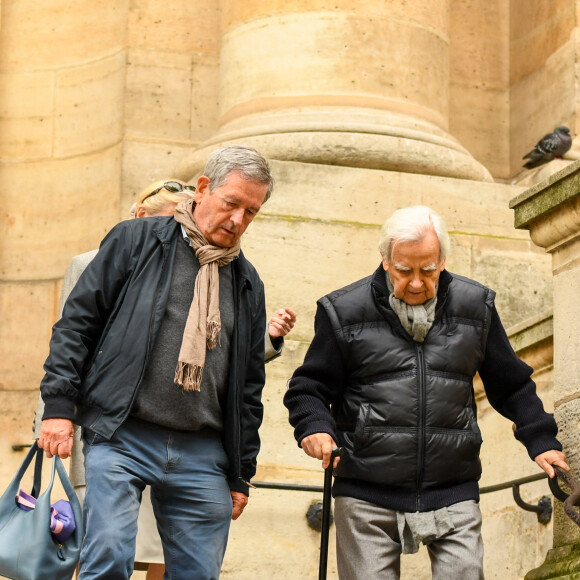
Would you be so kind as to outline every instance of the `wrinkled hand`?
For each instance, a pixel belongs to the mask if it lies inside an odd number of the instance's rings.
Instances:
[[[291,308],[285,307],[276,311],[268,323],[268,333],[271,338],[285,337],[292,329],[296,321],[297,315]]]
[[[65,459],[71,455],[74,438],[74,426],[72,421],[68,419],[56,418],[48,419],[42,421],[40,436],[38,440],[38,444],[39,448],[44,449],[47,458],[51,458],[57,454],[61,459]]]
[[[235,491],[230,491],[232,497],[233,511],[232,516],[232,520],[236,520],[242,513],[248,502],[248,496],[241,492]]]
[[[338,446],[328,433],[316,433],[304,438],[301,443],[301,446],[308,456],[318,459],[322,459],[322,466],[324,470],[329,466],[332,450]],[[334,460],[333,467],[336,468],[340,460],[339,455]]]
[[[538,455],[534,458],[535,462],[547,473],[550,478],[552,478],[556,475],[552,465],[556,465],[562,468],[566,472],[570,471],[570,468],[566,462],[566,456],[561,451],[551,450]]]

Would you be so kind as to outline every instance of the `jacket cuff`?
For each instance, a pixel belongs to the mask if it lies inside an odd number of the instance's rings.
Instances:
[[[539,437],[532,442],[527,448],[529,456],[533,460],[539,455],[545,452],[553,450],[562,451],[562,445],[557,439],[550,435],[547,435],[543,437]]]
[[[69,419],[74,421],[75,417],[75,403],[71,399],[60,396],[53,397],[47,397],[45,404],[44,413],[41,420],[56,418]]]
[[[331,436],[334,441],[338,444],[338,438],[334,426],[325,421],[316,421],[308,424],[308,429],[304,432],[299,435],[296,435],[296,439],[299,447],[301,447],[301,444],[304,439],[309,436],[318,433],[325,433]]]
[[[277,337],[273,339],[268,335],[268,337],[265,342],[265,361],[268,362],[278,357],[282,354],[284,343],[284,337]]]
[[[239,479],[229,480],[228,483],[231,492],[232,491],[240,492],[249,497],[249,485]]]

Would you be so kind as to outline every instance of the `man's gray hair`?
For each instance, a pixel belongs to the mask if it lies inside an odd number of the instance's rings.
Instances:
[[[221,148],[215,150],[211,153],[205,166],[203,174],[210,179],[210,194],[217,188],[224,185],[230,174],[235,171],[239,171],[244,179],[252,181],[257,181],[268,185],[268,189],[263,202],[267,201],[271,194],[274,186],[274,180],[268,163],[264,157],[253,148],[234,145]]]
[[[379,245],[379,250],[383,258],[390,262],[394,248],[400,242],[421,242],[429,231],[434,231],[440,243],[440,262],[445,259],[449,250],[449,236],[443,219],[432,209],[426,206],[412,206],[395,211],[382,227]]]

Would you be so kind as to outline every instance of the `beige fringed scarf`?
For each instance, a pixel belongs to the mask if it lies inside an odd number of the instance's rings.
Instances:
[[[199,229],[193,217],[194,200],[190,199],[178,204],[174,218],[185,228],[200,263],[200,269],[196,278],[193,297],[184,332],[175,375],[174,382],[186,391],[200,390],[203,370],[206,356],[206,347],[211,350],[218,344],[221,327],[219,306],[219,275],[218,268],[228,264],[240,253],[240,242],[230,248],[223,248],[209,244]]]

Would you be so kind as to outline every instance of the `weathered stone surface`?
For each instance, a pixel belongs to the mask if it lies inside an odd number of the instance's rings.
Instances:
[[[510,102],[514,104],[510,108],[510,123],[512,128],[510,142],[511,175],[523,166],[522,157],[531,150],[540,138],[560,124],[572,126],[574,113],[575,89],[574,53],[576,49],[571,35],[574,24],[574,3],[567,0],[559,0],[533,7],[523,0],[511,3],[510,12],[518,17],[511,18],[510,67]],[[528,19],[526,14],[534,13],[534,18]]]
[[[576,322],[579,313],[573,290],[577,286],[580,276],[580,246],[577,242],[578,232],[578,190],[577,186],[579,167],[575,162],[513,200],[511,204],[516,210],[516,224],[529,228],[531,237],[547,249],[553,256],[552,266],[554,275],[554,380],[553,395],[556,419],[559,427],[559,437],[571,469],[573,478],[578,480],[577,468],[580,452],[580,439],[578,425],[580,406],[577,359],[580,348],[580,338]],[[566,517],[559,503],[554,514],[554,549],[550,550],[544,563],[526,575],[526,579],[531,580],[542,578],[580,578],[580,567],[576,553],[580,540],[580,531],[577,525]]]
[[[119,178],[121,167],[121,150],[119,146],[95,154],[56,161],[33,162],[5,165],[2,169],[0,180],[4,187],[2,212],[4,218],[0,222],[0,279],[5,281],[52,280],[63,276],[68,262],[73,255],[95,248],[107,231],[118,221]],[[34,192],[35,203],[23,203],[23,192]],[[39,176],[42,176],[43,186],[39,187]]]
[[[219,3],[212,0],[181,0],[169,3],[152,0],[140,0],[130,4],[128,23],[128,44],[135,47],[140,46],[150,50],[154,47],[162,51],[166,50],[188,52],[219,52],[220,40],[219,30],[221,11]]]
[[[541,566],[529,572],[525,575],[525,580],[542,580],[548,578],[558,578],[564,580],[580,580],[580,547],[576,544],[569,544],[552,549],[549,551],[545,561]]]
[[[126,107],[125,122],[129,133],[137,135],[145,135],[153,139],[185,140],[190,138],[192,85],[192,55],[187,53],[164,51],[152,51],[140,48],[130,50],[126,84]]]
[[[574,26],[574,4],[568,0],[555,0],[550,3],[537,6],[523,0],[518,0],[511,2],[510,9],[511,15],[515,17],[510,21],[512,80],[517,81],[540,69],[544,69],[546,64],[546,58],[556,52],[567,43]]]
[[[307,95],[340,94],[356,96],[363,100],[369,96],[385,101],[384,108],[400,107],[414,110],[417,115],[445,128],[447,123],[448,83],[447,55],[448,47],[443,31],[417,25],[413,20],[398,20],[390,17],[387,7],[379,12],[376,5],[373,17],[340,11],[308,12],[241,23],[225,35],[222,47],[222,65],[224,69],[221,108],[223,114],[228,114],[232,108],[266,97],[273,98]],[[373,43],[367,41],[369,37],[375,38]],[[390,54],[391,58],[385,59],[384,54]]]
[[[46,157],[51,155],[54,129],[52,121],[54,102],[54,73],[50,72],[21,73],[16,72],[0,74],[0,157],[7,157],[20,159]],[[39,94],[43,95],[42,99],[37,98]]]
[[[25,391],[38,388],[43,372],[42,366],[47,355],[51,328],[57,317],[58,292],[60,288],[56,281],[38,283],[30,282],[25,284],[9,283],[0,283],[0,343],[0,391]]]
[[[182,179],[189,179],[201,170],[212,150],[219,147],[237,143],[257,149],[270,159],[308,163],[374,169],[406,173],[433,175],[478,181],[494,181],[488,171],[453,140],[440,138],[410,130],[368,131],[360,126],[356,130],[344,131],[336,126],[332,129],[313,127],[292,128],[287,132],[276,127],[270,129],[264,134],[255,135],[253,128],[217,135],[208,146],[197,150],[182,160],[177,169]],[[308,133],[308,138],[305,142],[303,133]]]
[[[450,119],[450,130],[472,154],[476,160],[484,166],[496,177],[509,177],[513,172],[509,164],[509,127],[502,121],[509,113],[509,89],[487,87],[487,83],[478,78],[473,80],[475,86],[465,86],[463,78],[456,83],[452,83],[450,89],[451,112]],[[482,116],[487,120],[482,124]]]
[[[577,269],[560,274],[555,280],[554,289],[554,318],[557,331],[554,338],[554,345],[559,363],[556,368],[555,376],[558,386],[557,396],[558,400],[566,400],[578,395],[580,388],[580,337],[578,333],[578,322],[580,314],[580,306],[574,297],[576,285],[580,282],[580,271]]]
[[[290,2],[283,0],[271,0],[266,4],[258,0],[248,0],[242,3],[234,1],[223,2],[223,30],[227,31],[231,28],[248,21],[261,19],[272,16],[299,14],[307,12],[327,12],[347,13],[352,11],[352,3],[348,0],[294,0]],[[412,22],[422,26],[428,27],[447,32],[448,21],[446,12],[442,10],[432,10],[432,4],[425,2],[416,2],[410,3],[405,0],[391,0],[388,7],[388,13],[392,18]],[[382,12],[374,0],[358,0],[356,13],[357,17],[363,16],[372,19]]]
[[[71,3],[66,0],[45,0],[40,3],[33,0],[19,0],[15,2],[4,2],[2,6],[2,35],[0,35],[0,52],[3,71],[34,71],[73,67],[84,63],[88,60],[101,58],[110,54],[126,44],[128,0],[120,0],[113,5],[105,0],[81,0]]]
[[[63,158],[91,153],[113,147],[121,142],[123,125],[123,101],[125,89],[125,68],[126,52],[122,50],[110,57],[78,67],[60,72],[56,74],[54,157]]]
[[[579,428],[580,406],[580,401],[577,390],[572,400],[556,400],[555,416],[559,426],[559,438],[562,443],[568,462],[572,469],[571,475],[576,481],[580,481],[580,432]],[[580,529],[565,513],[560,503],[555,514],[554,541],[554,547],[575,543],[580,545]],[[555,385],[559,385],[558,373],[555,377]],[[563,486],[568,494],[569,490]],[[561,394],[558,388],[557,395]]]
[[[33,440],[32,423],[34,411],[37,405],[38,395],[38,390],[24,391],[17,390],[13,391],[0,390],[0,406],[2,410],[0,417],[0,466],[0,489],[2,493],[11,481],[23,460],[28,449],[17,451],[12,451],[12,445],[30,445]],[[32,470],[26,474],[24,489],[32,489]],[[49,461],[45,461],[43,475],[47,473]]]

